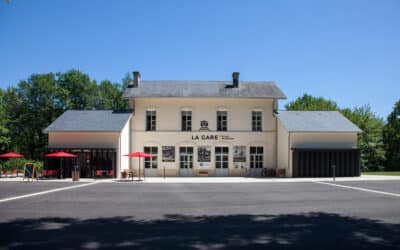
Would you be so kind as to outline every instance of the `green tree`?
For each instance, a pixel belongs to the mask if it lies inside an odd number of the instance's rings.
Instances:
[[[97,85],[95,81],[91,81],[88,75],[83,73],[78,70],[70,70],[64,73],[57,73],[57,84],[59,88],[58,92],[60,99],[60,104],[65,105],[62,107],[64,110],[71,109],[81,110],[86,109],[95,109],[98,104],[98,89]]]
[[[23,153],[28,158],[35,159],[39,159],[47,143],[47,135],[41,131],[48,126],[51,122],[64,111],[55,105],[60,102],[57,93],[57,88],[54,73],[47,74],[32,74],[28,80],[19,82],[18,88],[9,88],[6,95],[7,105],[6,111],[9,121],[7,126],[13,139],[13,148]]]
[[[385,157],[385,150],[382,137],[383,121],[373,113],[369,105],[358,107],[351,109],[348,108],[342,109],[338,106],[336,102],[320,97],[316,97],[306,94],[289,103],[284,107],[288,110],[292,110],[339,111],[362,130],[361,134],[358,137],[358,144],[361,154],[361,165],[364,170],[379,170],[383,168]]]
[[[383,132],[383,139],[385,144],[386,150],[387,170],[400,170],[400,100],[395,103],[393,110],[389,115],[387,119],[387,123],[384,127]]]
[[[33,74],[26,80],[20,81],[17,87],[9,88],[5,91],[0,90],[0,150],[13,150],[23,153],[26,157],[34,160],[41,159],[42,155],[47,144],[47,135],[42,132],[44,129],[66,110],[71,109],[111,109],[118,110],[127,108],[127,101],[122,99],[122,94],[131,78],[128,74],[120,84],[107,81],[102,81],[99,86],[96,81],[90,79],[88,75],[76,70],[70,70],[64,73]]]
[[[382,134],[384,123],[382,119],[376,116],[369,105],[365,105],[360,107],[356,107],[352,109],[346,109],[340,110],[346,117],[360,128],[362,132],[358,137],[358,146],[361,152],[361,164],[364,170],[383,170],[385,161],[385,149],[383,141],[383,136]]]
[[[123,90],[119,84],[115,83],[114,84],[107,80],[103,80],[98,87],[99,94],[98,92],[99,101],[98,104],[97,109],[106,109],[119,110],[126,109],[127,107],[127,103],[122,97]]]
[[[339,110],[339,108],[337,104],[333,101],[332,100],[328,100],[322,97],[315,97],[308,94],[304,94],[304,95],[289,103],[284,106],[288,110],[298,110],[319,111],[332,111]]]
[[[9,135],[9,131],[7,128],[8,119],[7,119],[5,107],[5,102],[4,97],[5,93],[0,89],[0,151],[3,152],[9,149],[9,147],[11,143],[11,139]]]

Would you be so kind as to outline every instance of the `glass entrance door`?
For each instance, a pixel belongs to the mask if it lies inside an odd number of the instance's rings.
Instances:
[[[228,176],[229,158],[229,147],[215,147],[215,175],[218,176]]]
[[[260,176],[264,166],[264,148],[260,146],[261,147],[250,147],[250,175],[253,176]]]
[[[180,161],[179,163],[180,167],[180,171],[179,169],[180,176],[193,176],[193,147],[180,147],[179,149],[179,153]]]

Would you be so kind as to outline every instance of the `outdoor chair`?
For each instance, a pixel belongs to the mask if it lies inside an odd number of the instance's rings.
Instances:
[[[56,177],[57,175],[57,170],[42,170],[42,176],[45,177]]]
[[[103,171],[101,170],[96,170],[95,172],[95,176],[98,177],[102,177],[103,173]]]

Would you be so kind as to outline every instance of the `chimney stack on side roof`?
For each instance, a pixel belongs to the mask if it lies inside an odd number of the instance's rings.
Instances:
[[[140,83],[140,78],[141,76],[139,71],[134,71],[133,74],[133,83],[134,87],[138,87]]]
[[[232,84],[232,88],[238,88],[239,86],[239,72],[233,72],[232,74],[232,78],[233,82]]]
[[[140,72],[138,71],[134,71],[133,74],[133,81],[131,81],[129,85],[126,87],[131,88],[137,88],[139,86],[140,82]]]

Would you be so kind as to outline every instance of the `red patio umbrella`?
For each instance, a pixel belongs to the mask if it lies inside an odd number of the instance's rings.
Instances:
[[[77,157],[77,155],[68,153],[61,151],[57,152],[51,153],[44,155],[47,157],[61,158],[60,163],[60,178],[63,178],[62,171],[61,172],[62,164],[62,158],[73,158]]]
[[[21,158],[25,157],[21,154],[13,152],[7,152],[9,153],[2,154],[1,153],[0,158]],[[18,176],[18,169],[17,171],[17,178]],[[15,166],[15,161],[14,163],[14,168]],[[1,176],[1,172],[0,174]]]
[[[129,153],[124,155],[124,156],[131,157],[138,157],[139,159],[139,172],[138,177],[139,175],[139,180],[141,180],[140,173],[140,162],[141,162],[140,158],[149,158],[153,157],[153,155],[148,153],[142,152],[132,152],[134,153]]]
[[[1,154],[0,157],[3,158],[21,158],[25,157],[21,154],[13,152],[7,152],[9,153]]]
[[[47,154],[44,156],[49,157],[77,157],[77,155],[72,154],[61,151],[60,152],[56,152]]]

